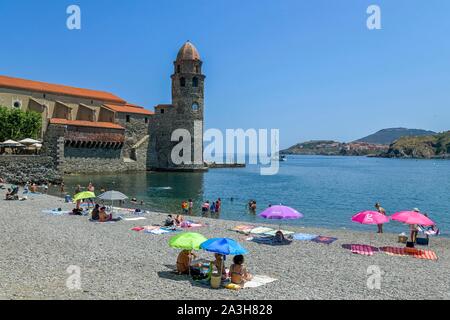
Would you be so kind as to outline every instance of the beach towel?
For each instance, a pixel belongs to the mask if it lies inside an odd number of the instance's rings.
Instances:
[[[275,234],[279,231],[277,230],[272,230],[268,232],[265,232],[262,234],[270,236],[275,236]],[[280,231],[284,234],[282,235],[288,236],[286,235],[291,235],[295,234],[295,232],[284,230],[278,230]]]
[[[51,210],[42,210],[42,214],[43,213],[49,214],[57,216],[60,215],[64,215],[69,214],[72,212],[70,211],[58,211],[57,209],[53,209]]]
[[[312,241],[318,243],[326,244],[328,245],[334,242],[335,241],[339,239],[333,237],[319,236],[311,240]]]
[[[119,222],[117,221],[111,221],[101,222],[97,220],[95,220],[89,219],[90,222],[98,224],[109,224]]]
[[[435,252],[430,250],[416,250],[412,252],[407,251],[407,249],[405,248],[391,247],[384,247],[380,248],[380,250],[385,253],[392,256],[411,256],[415,258],[429,260],[438,260],[438,258]]]
[[[267,276],[261,275],[254,275],[251,281],[249,281],[244,284],[244,288],[254,288],[266,285],[266,284],[271,283],[275,281],[277,281],[278,280]]]
[[[205,225],[197,223],[190,223],[186,224],[182,224],[181,227],[181,228],[185,229],[189,229],[194,228],[204,227]]]
[[[135,231],[139,232],[145,229],[143,228],[145,227],[135,227],[130,230]]]
[[[143,231],[146,233],[154,234],[155,235],[159,235],[169,233],[171,232],[160,228],[159,229],[147,230]]]
[[[371,246],[367,245],[353,244],[349,246],[352,253],[357,254],[368,256],[373,256],[375,252],[379,252],[378,248]]]
[[[308,234],[301,233],[297,233],[293,235],[293,239],[295,240],[304,241],[310,241],[318,237],[318,235]]]
[[[285,239],[284,241],[276,241],[274,237],[270,236],[262,236],[260,237],[251,237],[246,239],[249,241],[250,241],[261,244],[276,246],[287,245],[289,245],[293,242],[290,240]]]
[[[237,226],[230,230],[235,231],[241,233],[249,233],[253,228],[254,230],[255,226],[249,225],[241,225]]]
[[[125,218],[122,220],[129,221],[135,221],[142,220],[146,220],[146,218],[144,217],[137,217],[135,218]]]
[[[264,234],[269,232],[274,231],[274,229],[266,227],[257,227],[250,230],[251,235],[252,234]]]

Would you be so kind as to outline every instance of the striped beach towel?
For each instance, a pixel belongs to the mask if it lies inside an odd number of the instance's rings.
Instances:
[[[367,245],[352,244],[350,249],[352,253],[357,254],[368,256],[373,256],[375,251],[378,251],[378,249],[374,247]]]
[[[408,252],[406,248],[390,247],[384,247],[380,248],[380,250],[389,255],[396,256],[411,256],[415,258],[429,260],[438,260],[438,258],[435,252],[430,250],[421,250],[409,251]]]

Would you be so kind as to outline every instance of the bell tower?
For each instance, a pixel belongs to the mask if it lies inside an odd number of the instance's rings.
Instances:
[[[197,50],[191,42],[187,41],[180,49],[174,62],[174,71],[171,76],[172,82],[172,103],[169,105],[159,105],[155,107],[155,114],[149,122],[149,134],[150,138],[148,162],[148,167],[154,170],[171,171],[207,171],[203,159],[204,102],[204,85],[205,77],[202,73],[202,62],[199,54]],[[177,152],[176,146],[182,141],[172,141],[171,135],[179,129],[189,132],[191,140],[190,161],[181,161],[172,159],[172,152]],[[179,155],[188,158],[184,148]]]
[[[183,114],[191,120],[199,120],[203,121],[204,105],[204,83],[205,77],[202,73],[202,62],[199,53],[192,43],[191,44],[188,40],[181,48],[174,63],[174,74],[171,76],[172,80],[172,104],[175,108],[178,114]]]

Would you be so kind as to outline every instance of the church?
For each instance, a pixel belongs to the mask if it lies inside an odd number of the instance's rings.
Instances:
[[[199,171],[206,170],[203,159],[204,82],[206,77],[202,74],[202,61],[198,51],[192,43],[188,41],[180,49],[174,63],[174,70],[172,76],[172,102],[168,104],[159,104],[154,107],[154,111],[150,111],[141,106],[130,103],[118,96],[107,92],[2,76],[0,76],[0,106],[38,112],[42,118],[42,128],[41,137],[43,144],[41,155],[52,158],[56,169],[62,174],[79,173],[99,173],[156,170],[154,171]],[[177,142],[170,141],[175,129],[184,129],[188,131],[195,142],[192,147],[201,148],[201,161],[194,161],[194,152],[191,152],[192,162],[178,164],[172,161],[171,153]]]

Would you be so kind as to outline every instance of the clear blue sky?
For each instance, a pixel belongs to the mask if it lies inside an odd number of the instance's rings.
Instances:
[[[345,141],[356,139],[383,128],[400,126],[441,131],[450,129],[450,1],[440,0],[228,0],[141,0],[119,1],[99,0],[63,1],[1,0],[0,5],[0,33],[2,44],[0,52],[0,74],[109,91],[131,102],[143,105],[150,109],[156,104],[170,102],[170,75],[173,69],[172,63],[180,46],[189,39],[197,46],[204,61],[204,71],[207,76],[206,89],[206,128],[280,128],[281,146],[286,147],[299,141],[311,139],[335,139]],[[71,4],[80,5],[82,12],[82,30],[70,32],[66,27],[66,7]],[[382,12],[382,30],[369,31],[366,27],[366,9],[371,4],[380,4]]]

